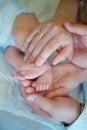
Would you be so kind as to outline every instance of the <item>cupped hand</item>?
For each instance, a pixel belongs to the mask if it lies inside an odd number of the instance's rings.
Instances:
[[[57,97],[49,99],[47,99],[47,98],[40,95],[40,94],[36,94],[34,93],[29,95],[24,99],[27,101],[28,105],[30,105],[33,111],[39,115],[46,117],[48,119],[53,120],[51,121],[55,121],[59,122],[58,121],[67,123],[68,124],[72,123],[79,115],[80,113],[80,106],[78,102],[74,99],[70,97]]]
[[[85,59],[87,58],[87,25],[79,24],[74,24],[70,23],[66,22],[68,23],[64,23],[64,26],[67,30],[68,31],[72,34],[73,38],[73,46],[74,48],[72,58],[70,59],[69,60],[76,65],[83,68],[87,68],[87,63]]]
[[[26,87],[22,86],[24,85],[20,83],[20,90],[21,94],[27,103],[32,109],[36,114],[43,116],[51,120],[55,121],[59,121],[64,122],[69,124],[70,123],[71,123],[79,116],[80,112],[80,106],[78,102],[72,98],[67,96],[63,96],[65,97],[58,96],[50,98],[44,97],[39,93],[37,93],[33,88],[33,91],[31,85],[30,87],[32,91],[31,94],[27,93],[26,91]]]
[[[30,107],[32,108],[33,112],[34,112],[39,115],[47,117],[49,117],[49,116],[48,112],[45,111],[40,109],[38,105],[37,105],[31,101],[28,101],[28,97],[32,95],[33,94],[37,95],[42,97],[43,93],[39,92],[41,93],[36,92],[36,91],[31,85],[27,86],[24,86],[22,81],[20,79],[19,83],[19,87],[21,95],[29,106]],[[28,91],[25,90],[30,90]],[[32,98],[31,99],[32,101]]]
[[[79,68],[76,66],[70,63],[65,63],[63,64],[59,64],[53,67],[54,85],[54,90],[48,92],[46,96],[48,97],[46,98],[50,98],[58,96],[63,96],[67,95],[80,84],[82,80],[81,81],[82,76],[81,78],[82,75],[81,74],[83,70],[84,69]]]

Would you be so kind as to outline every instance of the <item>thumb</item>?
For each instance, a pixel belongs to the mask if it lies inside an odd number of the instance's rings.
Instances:
[[[87,35],[87,25],[79,24],[74,24],[66,22],[65,24],[64,22],[64,28],[65,26],[66,30],[72,33],[74,33],[80,35]]]
[[[49,98],[48,100],[47,98],[42,96],[38,94],[29,94],[31,95],[27,96],[27,101],[30,102],[34,103],[34,104],[38,106],[36,107],[38,107],[45,111],[49,113],[52,112],[53,108],[52,102]]]

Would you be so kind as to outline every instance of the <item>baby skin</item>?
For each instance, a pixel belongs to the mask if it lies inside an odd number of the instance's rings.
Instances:
[[[30,93],[35,91],[39,92],[37,91],[44,91],[50,89],[52,89],[53,77],[51,66],[46,62],[41,66],[40,67],[36,67],[35,64],[30,64],[27,62],[25,63],[24,63],[20,66],[19,70],[15,72],[15,77],[20,80],[22,80],[23,85],[27,87],[26,89],[27,93]]]
[[[20,51],[18,48],[14,47],[10,46],[12,47],[8,47],[5,53],[5,56],[8,62],[9,63],[17,70],[14,73],[15,77],[21,82],[22,86],[24,86],[28,88],[28,89],[25,90],[29,93],[36,91],[44,91],[48,89],[49,89],[53,88],[50,86],[52,86],[53,78],[52,70],[49,64],[46,62],[41,66],[40,67],[34,66],[36,65],[32,63],[31,65],[29,62],[24,62],[24,54],[21,52]]]

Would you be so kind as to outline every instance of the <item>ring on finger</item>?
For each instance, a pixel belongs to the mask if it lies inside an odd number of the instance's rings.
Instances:
[[[38,31],[37,33],[40,38],[41,38],[45,35],[40,31]]]

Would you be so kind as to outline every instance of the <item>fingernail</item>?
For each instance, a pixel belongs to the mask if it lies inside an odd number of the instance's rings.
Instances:
[[[35,101],[35,96],[28,96],[27,99],[28,101],[33,102]]]
[[[37,66],[41,66],[43,64],[39,61],[36,61],[35,64]]]
[[[23,83],[24,87],[26,87],[30,84],[27,83]]]
[[[56,65],[58,63],[54,61],[53,64],[54,65]]]

